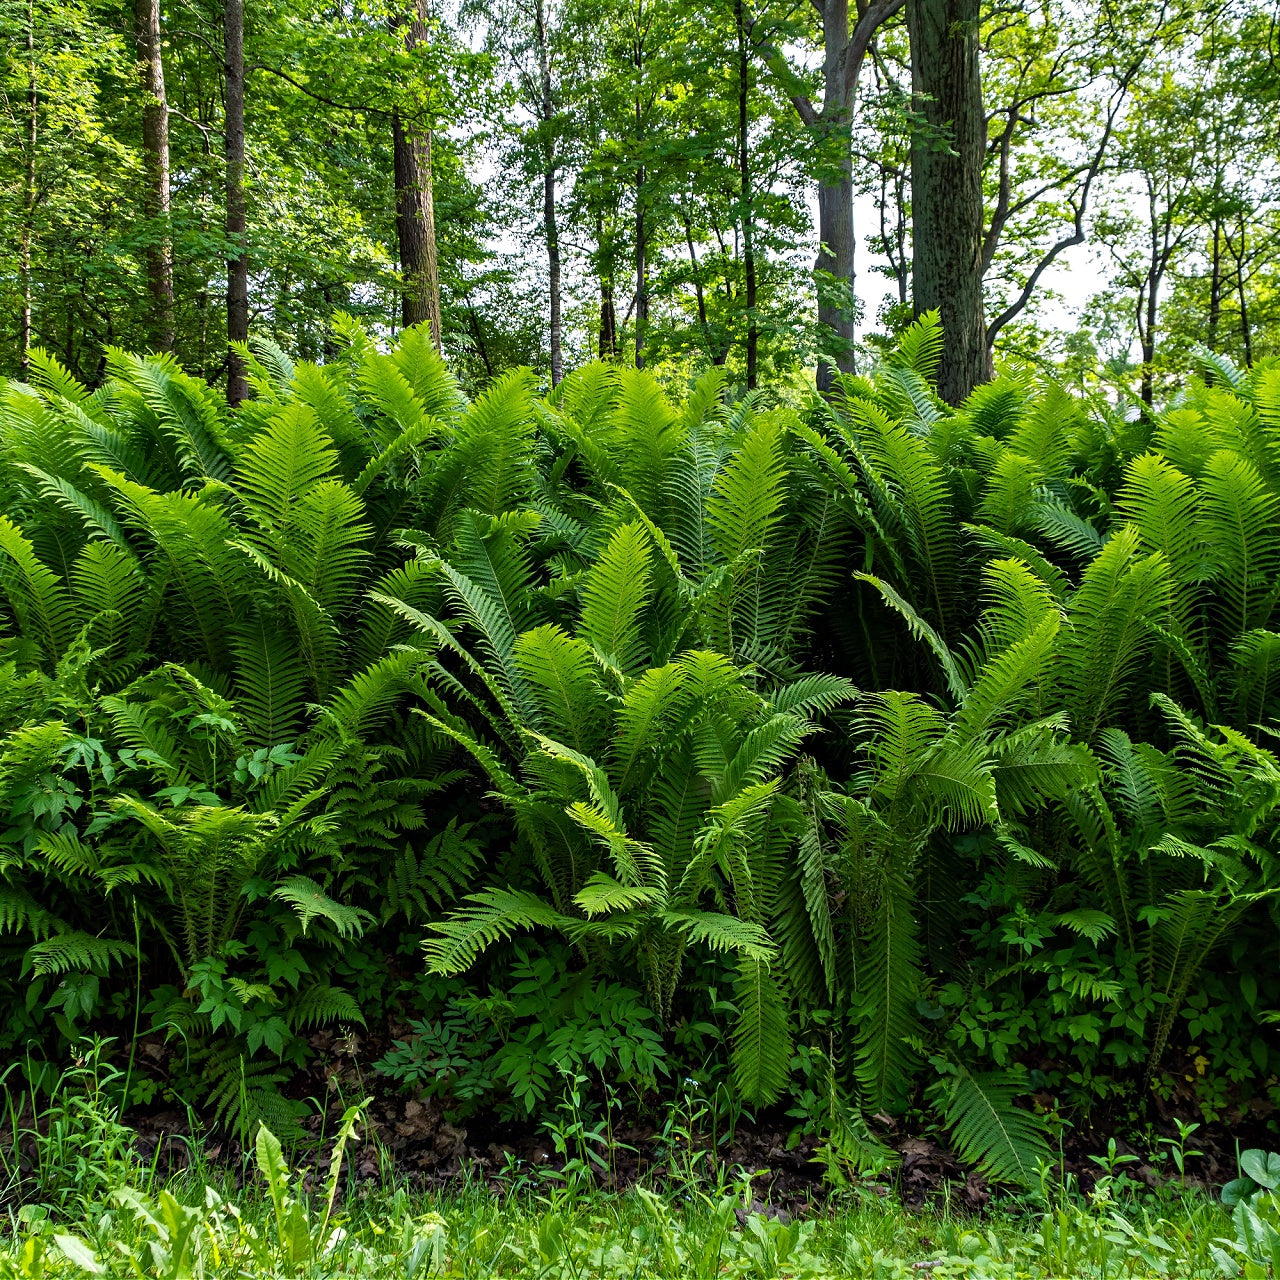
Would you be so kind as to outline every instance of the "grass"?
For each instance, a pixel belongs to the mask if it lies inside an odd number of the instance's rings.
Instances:
[[[1047,1176],[1038,1194],[1000,1200],[978,1219],[952,1206],[944,1195],[923,1211],[908,1211],[881,1187],[853,1185],[792,1220],[753,1213],[753,1180],[746,1175],[711,1182],[678,1176],[617,1194],[599,1190],[585,1161],[570,1161],[564,1170],[514,1173],[498,1188],[477,1184],[441,1194],[422,1193],[388,1175],[380,1186],[356,1181],[346,1151],[359,1128],[358,1108],[348,1110],[326,1163],[290,1171],[282,1145],[260,1127],[245,1170],[209,1164],[195,1148],[191,1166],[168,1180],[140,1160],[96,1061],[88,1061],[64,1077],[33,1127],[30,1096],[7,1094],[7,1143],[0,1146],[0,1280],[89,1275],[180,1280],[187,1277],[326,1280],[331,1277],[583,1280],[866,1277],[966,1277],[975,1280],[1118,1280],[1122,1277],[1269,1277],[1280,1254],[1280,1199],[1254,1200],[1250,1223],[1202,1193],[1172,1185],[1153,1193],[1113,1172],[1100,1178],[1090,1195]]]

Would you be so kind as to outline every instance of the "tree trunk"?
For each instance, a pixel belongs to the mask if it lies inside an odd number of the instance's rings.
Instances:
[[[225,109],[226,235],[228,248],[227,315],[227,343],[248,341],[248,258],[246,238],[244,82],[243,29],[243,0],[224,0]],[[248,390],[243,361],[229,344],[227,395],[228,403],[235,406],[247,398]]]
[[[25,380],[29,374],[32,336],[33,283],[32,278],[32,247],[36,198],[36,150],[38,138],[38,88],[35,63],[34,12],[33,0],[28,0],[26,42],[28,73],[26,148],[23,194],[23,216],[20,233],[19,264],[21,299],[19,322],[19,378]]]
[[[398,113],[393,116],[393,159],[396,199],[396,225],[402,280],[401,306],[404,327],[427,322],[435,349],[442,350],[440,292],[432,175],[432,139],[430,130],[405,121]],[[423,0],[416,0],[414,14],[405,32],[405,47],[411,51],[426,43],[428,10]],[[401,23],[393,19],[393,28]]]
[[[614,262],[612,245],[605,245],[603,215],[597,211],[596,220],[596,240],[600,295],[598,352],[601,359],[611,359],[617,356],[617,327],[614,294]]]
[[[172,239],[170,224],[170,163],[168,111],[164,79],[159,0],[135,0],[135,34],[141,84],[144,97],[143,120],[143,153],[145,180],[144,207],[151,238],[146,251],[148,278],[152,306],[151,329],[158,350],[171,351],[174,341],[174,297]]]
[[[636,191],[635,233],[635,279],[636,283],[635,312],[636,317],[634,362],[637,369],[645,367],[643,350],[646,335],[648,314],[646,223],[645,219],[644,194],[645,171],[644,166],[639,166],[636,171],[635,187]]]
[[[979,0],[908,0],[907,15],[911,52],[913,107],[925,123],[913,133],[911,153],[913,236],[913,305],[917,315],[936,308],[943,324],[944,347],[938,375],[938,392],[948,403],[959,404],[988,373],[988,354],[982,296],[984,219],[982,177],[986,138],[978,57]]]
[[[1246,231],[1243,218],[1240,220],[1239,253],[1236,257],[1236,282],[1240,313],[1241,332],[1243,344],[1243,351],[1246,368],[1252,368],[1253,360],[1251,328],[1246,293],[1245,266],[1246,250]]]
[[[1156,327],[1158,316],[1158,292],[1160,285],[1160,276],[1154,266],[1148,278],[1144,297],[1140,301],[1141,316],[1140,331],[1140,343],[1142,359],[1142,373],[1140,395],[1142,402],[1150,409],[1154,402],[1154,360]]]
[[[1211,253],[1210,293],[1206,336],[1209,349],[1216,351],[1221,314],[1222,299],[1221,222],[1216,217],[1213,224],[1213,235]]]
[[[555,114],[552,86],[550,47],[544,0],[537,0],[535,15],[537,32],[540,82],[540,111],[544,132],[544,230],[548,259],[550,365],[552,386],[558,385],[563,376],[561,300],[562,274],[556,203],[556,178],[557,168],[556,143],[552,130]]]
[[[757,284],[754,244],[754,205],[749,146],[749,87],[750,53],[743,0],[734,0],[738,47],[738,150],[741,214],[743,233],[743,254],[747,316],[746,364],[748,390],[756,389],[758,362]]]
[[[817,374],[818,389],[825,394],[833,385],[835,372],[853,372],[855,365],[853,349],[856,317],[851,134],[852,95],[845,85],[849,41],[849,0],[825,0],[822,6],[824,50],[824,105],[817,123],[823,142],[837,151],[834,167],[829,160],[818,190],[820,246],[814,269],[819,278],[819,323],[831,332],[835,349],[835,367],[820,359]]]

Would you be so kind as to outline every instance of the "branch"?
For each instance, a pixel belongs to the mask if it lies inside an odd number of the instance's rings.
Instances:
[[[876,4],[870,5],[860,16],[842,56],[841,75],[842,79],[840,100],[846,112],[851,111],[854,93],[869,44],[879,27],[903,8],[906,0],[882,0]]]
[[[796,76],[786,58],[767,36],[752,40],[753,47],[761,54],[766,65],[778,81],[807,128],[813,128],[819,120],[819,113],[808,96],[794,88],[801,80]]]
[[[321,94],[317,93],[282,70],[266,64],[251,64],[245,68],[247,74],[256,71],[264,71],[281,79],[311,98],[335,109],[357,114],[366,114],[375,115],[390,119],[397,113],[366,104],[354,104],[339,102]]]
[[[987,348],[991,349],[1000,330],[1024,310],[1042,274],[1065,249],[1085,242],[1084,220],[1093,183],[1101,169],[1121,106],[1143,60],[1141,55],[1131,63],[1122,76],[1117,90],[1108,106],[1106,122],[1102,136],[1081,185],[1078,201],[1072,201],[1074,209],[1073,230],[1070,234],[1061,238],[1051,247],[1032,272],[1018,298],[988,325],[986,336]],[[995,245],[991,245],[991,253],[994,258]]]

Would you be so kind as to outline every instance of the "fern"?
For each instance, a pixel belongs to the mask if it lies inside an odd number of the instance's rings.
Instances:
[[[740,964],[734,986],[734,997],[738,1012],[732,1035],[732,1063],[735,1087],[739,1095],[752,1106],[766,1106],[777,1100],[785,1090],[790,1074],[792,1040],[783,995],[766,962],[760,959],[745,958]]]
[[[1020,1078],[1011,1072],[975,1072],[962,1065],[953,1064],[934,1089],[960,1159],[979,1168],[990,1179],[1029,1188],[1038,1184],[1040,1168],[1048,1163],[1050,1154],[1045,1123],[1038,1116],[1016,1107],[1013,1101],[1019,1090]]]
[[[63,974],[80,971],[104,973],[114,966],[135,956],[136,952],[133,945],[122,940],[99,937],[80,930],[67,933],[57,933],[32,945],[26,952],[26,962],[37,976]]]
[[[365,921],[374,919],[371,912],[337,903],[325,893],[315,881],[305,876],[296,875],[279,882],[271,896],[287,903],[298,914],[304,936],[311,921],[320,918],[332,925],[340,937],[347,938],[359,936],[363,931]]]

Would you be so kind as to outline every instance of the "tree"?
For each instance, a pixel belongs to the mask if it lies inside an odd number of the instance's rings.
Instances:
[[[225,225],[227,249],[226,329],[227,335],[227,400],[233,406],[247,398],[248,386],[244,364],[234,344],[247,342],[249,331],[248,253],[246,231],[245,160],[245,85],[243,0],[223,0],[224,36],[224,97]]]
[[[818,321],[832,336],[832,354],[818,363],[818,389],[830,390],[836,371],[853,371],[856,306],[853,288],[854,275],[853,178],[851,135],[859,76],[871,42],[878,29],[902,8],[905,0],[878,0],[851,12],[849,0],[813,0],[822,24],[821,108],[816,107],[803,79],[781,53],[777,37],[786,33],[786,27],[771,33],[762,25],[754,41],[781,82],[815,144],[819,160],[818,196],[820,249],[815,264],[819,296]]]
[[[906,11],[910,37],[913,103],[921,123],[913,133],[911,153],[912,209],[912,297],[916,315],[937,310],[943,323],[944,345],[938,376],[938,391],[947,402],[958,405],[988,373],[988,353],[983,305],[983,246],[984,214],[982,181],[986,136],[978,56],[980,0],[909,0]]]
[[[143,154],[146,182],[143,210],[150,225],[150,240],[146,252],[152,311],[152,327],[155,344],[162,351],[172,350],[174,340],[174,302],[172,236],[169,224],[170,191],[169,115],[165,89],[159,0],[135,0],[135,35],[143,97]]]
[[[1140,398],[1149,410],[1154,404],[1155,368],[1162,291],[1172,270],[1187,250],[1206,207],[1202,179],[1205,167],[1201,122],[1206,109],[1204,84],[1182,82],[1167,71],[1136,86],[1133,110],[1120,133],[1120,176],[1124,182],[1107,211],[1094,220],[1094,230],[1113,263],[1115,284],[1129,294],[1141,359]]]
[[[442,338],[439,270],[435,220],[431,129],[417,120],[406,120],[398,109],[393,115],[393,137],[397,235],[402,278],[401,303],[404,326],[427,322],[433,343],[440,350]],[[414,0],[413,12],[406,24],[399,18],[393,19],[393,26],[404,26],[404,48],[411,54],[428,44],[428,12],[426,0]]]

